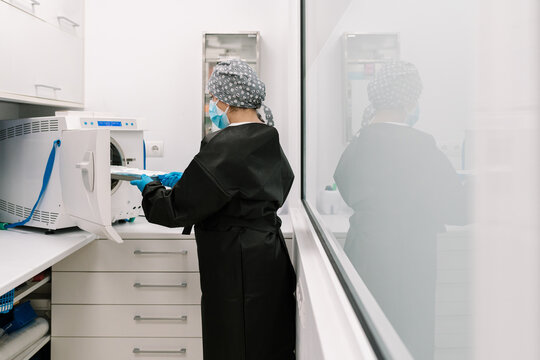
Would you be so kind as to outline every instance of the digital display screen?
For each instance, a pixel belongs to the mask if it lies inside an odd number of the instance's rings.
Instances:
[[[121,121],[98,121],[98,126],[122,126],[122,125]]]

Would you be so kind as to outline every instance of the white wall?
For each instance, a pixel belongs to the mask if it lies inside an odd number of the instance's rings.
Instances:
[[[475,162],[479,170],[474,201],[478,227],[475,235],[474,252],[475,275],[472,281],[474,308],[475,359],[540,359],[540,233],[539,171],[540,157],[540,44],[539,40],[540,6],[538,0],[523,0],[512,4],[504,0],[478,0],[478,6],[484,13],[477,23],[477,52],[478,70],[475,75],[477,94],[475,104]]]
[[[166,144],[164,158],[148,158],[148,168],[168,171],[183,170],[198,151],[201,138],[202,104],[202,32],[261,31],[261,78],[267,85],[267,105],[272,109],[277,127],[280,132],[284,150],[288,155],[290,146],[289,131],[290,121],[299,123],[299,119],[290,119],[290,101],[297,103],[299,99],[290,98],[289,83],[290,26],[299,26],[289,17],[290,3],[286,0],[263,1],[239,0],[228,2],[209,0],[205,1],[151,0],[87,0],[86,4],[85,65],[85,102],[87,110],[111,112],[122,115],[146,118],[146,140],[163,140]],[[294,170],[299,180],[299,170]]]

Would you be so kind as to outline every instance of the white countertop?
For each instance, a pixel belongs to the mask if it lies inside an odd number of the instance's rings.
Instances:
[[[170,228],[154,224],[148,222],[145,217],[140,216],[136,218],[134,222],[132,223],[127,222],[122,224],[115,224],[113,227],[118,233],[122,239],[193,239],[195,235],[182,235],[183,228]]]
[[[28,280],[96,239],[96,236],[75,228],[71,229],[58,230],[54,235],[44,235],[44,229],[22,227],[4,231],[0,231],[0,296]],[[193,235],[181,235],[182,228],[170,228],[148,223],[144,217],[139,217],[132,223],[118,224],[113,226],[123,239],[194,239]],[[292,237],[292,226],[289,215],[280,215],[283,221],[282,230],[286,238]]]
[[[340,235],[347,234],[349,227],[349,220],[350,214],[346,213],[340,214],[329,214],[321,215],[322,220],[327,227],[332,233],[337,234],[342,234]]]
[[[162,226],[149,223],[147,221],[144,217],[139,217],[132,223],[127,223],[114,225],[114,228],[123,239],[193,239],[195,235],[182,235],[182,228],[169,228]],[[282,226],[282,230],[284,237],[288,238],[292,237],[292,226],[289,215],[279,215],[283,222]]]
[[[57,262],[81,248],[95,239],[95,236],[86,232],[78,230],[59,231],[53,235],[45,235],[43,229],[21,228],[17,228],[4,231],[0,231],[0,296],[9,291],[50,267]]]

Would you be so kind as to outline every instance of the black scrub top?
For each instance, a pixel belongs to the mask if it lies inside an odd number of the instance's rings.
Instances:
[[[167,189],[156,181],[148,184],[143,191],[143,207],[147,221],[170,227],[188,227],[194,224],[197,243],[202,294],[201,305],[203,328],[203,348],[205,360],[259,360],[294,359],[295,333],[295,296],[296,278],[280,228],[281,222],[276,213],[286,200],[294,178],[292,170],[281,148],[277,129],[260,123],[251,123],[226,128],[208,135],[203,139],[200,151],[191,162],[178,182],[172,189]]]

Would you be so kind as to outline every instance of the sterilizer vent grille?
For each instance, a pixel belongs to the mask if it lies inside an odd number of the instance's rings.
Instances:
[[[58,131],[58,120],[56,119],[52,119],[54,120],[50,120],[49,125],[49,131]]]
[[[15,216],[19,217],[23,220],[30,215],[31,209],[29,208],[14,204],[10,202],[0,199],[0,211],[3,211]],[[36,210],[33,215],[32,218],[33,221],[40,222],[47,225],[54,225],[56,222],[59,215],[58,213],[45,211]]]
[[[49,120],[31,121],[16,125],[0,130],[0,141],[19,136],[23,135],[27,135],[32,133],[49,132],[54,132],[59,130],[59,126],[58,119],[53,119]]]

